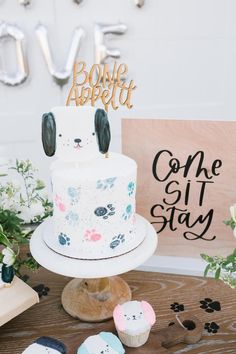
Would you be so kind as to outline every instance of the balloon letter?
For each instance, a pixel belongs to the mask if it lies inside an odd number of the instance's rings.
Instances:
[[[19,85],[23,83],[27,79],[28,75],[28,68],[27,61],[24,50],[24,39],[25,37],[23,32],[17,27],[4,22],[0,23],[0,40],[7,38],[15,40],[16,51],[17,65],[18,68],[15,74],[9,75],[5,70],[0,70],[0,82],[6,85],[13,86]]]
[[[46,27],[42,25],[38,25],[36,28],[36,34],[38,38],[49,72],[53,78],[56,83],[61,86],[67,83],[70,77],[73,70],[73,66],[76,60],[77,53],[79,49],[81,41],[85,34],[84,30],[80,27],[76,28],[73,35],[67,58],[65,67],[60,71],[56,70],[52,57],[51,51],[48,39],[48,35]]]
[[[106,24],[95,24],[94,30],[95,50],[95,63],[98,64],[104,64],[106,59],[109,57],[114,58],[119,58],[120,56],[120,52],[118,49],[108,48],[105,43],[105,35],[108,34],[115,34],[120,35],[125,33],[128,27],[124,24],[104,25]]]

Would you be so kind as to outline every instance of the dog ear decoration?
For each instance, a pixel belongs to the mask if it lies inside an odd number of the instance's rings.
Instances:
[[[95,132],[96,132],[99,149],[99,150],[102,154],[106,154],[108,151],[110,143],[111,138],[109,121],[108,120],[107,113],[102,109],[97,109],[95,115]]]
[[[141,306],[143,310],[144,315],[146,320],[151,326],[155,324],[156,320],[156,316],[154,311],[152,307],[149,303],[145,301],[141,301]]]
[[[119,330],[121,331],[125,331],[126,327],[125,326],[125,322],[123,316],[123,310],[121,305],[119,303],[115,308],[113,312],[113,317],[115,318],[116,322],[117,325]]]
[[[51,112],[43,114],[42,119],[42,141],[44,150],[46,155],[51,157],[55,154],[56,146],[56,124],[55,122],[54,115]]]
[[[43,336],[39,338],[33,343],[36,343],[45,347],[53,349],[57,351],[61,354],[65,354],[67,353],[67,349],[65,345],[60,341],[56,339],[49,337]]]
[[[125,352],[124,348],[123,348],[122,344],[118,338],[118,337],[113,334],[114,333],[106,332],[100,332],[99,335],[105,342],[109,344],[112,349],[116,351],[120,354],[124,354]]]
[[[78,349],[77,354],[89,354],[89,353],[85,345],[86,344],[82,344]]]

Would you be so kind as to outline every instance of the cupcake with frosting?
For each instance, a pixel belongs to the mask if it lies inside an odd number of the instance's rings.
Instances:
[[[78,349],[77,354],[95,354],[93,353],[100,354],[124,354],[125,352],[124,348],[123,348],[122,344],[117,336],[110,332],[100,332],[100,333],[96,335],[90,336],[82,343]]]
[[[129,301],[121,305],[116,306],[113,313],[113,317],[117,332],[120,339],[122,343],[129,347],[139,347],[146,343],[148,339],[151,328],[156,321],[155,313],[152,307],[148,302],[144,301]]]

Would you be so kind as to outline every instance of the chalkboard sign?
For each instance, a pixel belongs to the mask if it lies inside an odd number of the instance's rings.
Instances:
[[[223,220],[230,218],[229,207],[236,202],[236,122],[204,121],[163,120],[137,119],[122,119],[122,129],[123,153],[135,159],[138,164],[137,205],[137,212],[147,218],[153,225],[159,235],[159,241],[158,254],[168,256],[199,257],[199,253],[218,254],[225,255],[230,253],[235,246],[235,240],[230,229],[223,224]]]

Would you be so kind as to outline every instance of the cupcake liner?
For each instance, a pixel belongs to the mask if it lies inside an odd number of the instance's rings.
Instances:
[[[117,332],[120,339],[122,343],[129,347],[139,347],[145,344],[149,338],[150,330],[146,330],[145,332],[135,335],[131,335],[121,331],[120,332],[117,328]]]

